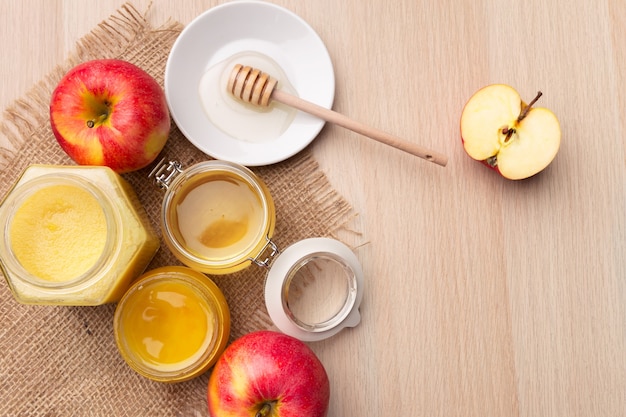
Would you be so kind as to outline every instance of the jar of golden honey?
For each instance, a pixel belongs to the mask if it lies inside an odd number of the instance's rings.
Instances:
[[[130,185],[120,176],[108,167],[32,165],[26,169],[0,206],[0,223],[5,228],[0,241],[0,264],[4,275],[17,301],[27,304],[96,305],[118,301],[134,279],[142,273],[159,248],[158,238],[150,226],[146,215]]]
[[[163,163],[155,168],[152,174],[165,191],[160,220],[164,241],[175,256],[185,265],[205,273],[217,275],[233,273],[248,267],[253,263],[263,264],[271,254],[276,252],[276,247],[271,240],[275,225],[275,209],[273,200],[267,186],[248,168],[225,161],[210,160],[196,164],[184,170],[177,162]]]
[[[134,283],[120,301],[116,309],[114,319],[114,330],[116,342],[121,355],[131,368],[145,377],[162,382],[179,382],[191,379],[205,372],[215,363],[227,344],[230,332],[230,315],[227,303],[221,291],[206,275],[186,267],[178,266],[158,268],[147,272]]]
[[[261,179],[248,168],[231,162],[215,160],[201,162],[185,169],[176,161],[166,162],[162,159],[149,174],[165,192],[161,214],[161,227],[165,242],[177,258],[190,268],[210,274],[230,274],[255,264],[267,270],[265,285],[265,298],[267,310],[274,324],[285,333],[306,341],[322,340],[335,334],[345,327],[355,327],[360,321],[359,307],[363,294],[363,271],[353,252],[341,242],[326,238],[312,238],[297,242],[281,252],[272,240],[276,218],[274,203],[268,188]]]

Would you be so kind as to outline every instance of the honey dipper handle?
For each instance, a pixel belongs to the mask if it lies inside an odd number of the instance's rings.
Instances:
[[[426,160],[437,164],[441,166],[446,166],[448,159],[446,155],[430,150],[377,129],[363,124],[334,111],[325,108],[280,90],[274,89],[271,95],[272,99],[330,122],[375,140]]]

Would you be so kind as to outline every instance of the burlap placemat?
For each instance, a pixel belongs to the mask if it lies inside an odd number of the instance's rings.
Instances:
[[[3,279],[0,286],[0,414],[4,416],[84,416],[97,415],[120,416],[206,416],[206,386],[209,373],[191,381],[179,384],[165,384],[153,382],[137,375],[124,363],[117,351],[113,337],[112,322],[115,306],[83,307],[25,306],[14,300],[6,283]],[[172,21],[154,30],[135,8],[127,4],[82,39],[70,57],[22,98],[11,105],[3,116],[0,132],[13,145],[0,151],[0,195],[5,195],[24,168],[33,163],[73,164],[57,144],[49,127],[48,110],[50,94],[64,73],[79,62],[101,58],[120,58],[134,63],[143,68],[162,84],[167,56],[183,25]],[[253,170],[269,185],[277,207],[276,243],[283,248],[296,241],[313,236],[334,236],[354,215],[350,206],[334,191],[309,151],[305,151],[282,163]],[[230,305],[232,317],[231,340],[253,330],[271,327],[263,299],[264,270],[252,267],[245,271],[225,277],[213,277],[224,293]],[[147,179],[149,168],[123,175],[134,187],[157,231],[162,192]],[[180,161],[185,167],[209,158],[190,144],[174,125],[162,156]],[[179,263],[163,245],[147,269]]]

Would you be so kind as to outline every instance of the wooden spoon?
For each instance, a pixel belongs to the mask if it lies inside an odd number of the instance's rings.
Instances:
[[[270,102],[274,100],[310,114],[358,133],[380,142],[442,166],[446,166],[448,159],[445,155],[432,151],[410,142],[405,141],[397,137],[351,119],[346,116],[315,104],[275,88],[277,84],[277,80],[255,68],[236,64],[231,72],[227,86],[228,91],[234,96],[244,102],[263,107],[269,106]]]

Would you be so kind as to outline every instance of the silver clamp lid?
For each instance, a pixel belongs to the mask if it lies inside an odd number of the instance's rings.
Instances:
[[[149,179],[154,177],[154,179],[158,187],[162,189],[167,189],[169,186],[171,181],[179,174],[183,172],[182,164],[177,161],[167,161],[163,157],[154,167],[148,175]]]
[[[313,238],[300,241],[290,246],[275,259],[266,279],[265,290],[265,302],[270,317],[280,331],[304,341],[316,341],[325,339],[336,334],[344,328],[356,326],[360,321],[359,307],[363,296],[363,271],[355,254],[345,245],[337,240],[326,238]]]

